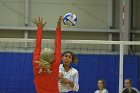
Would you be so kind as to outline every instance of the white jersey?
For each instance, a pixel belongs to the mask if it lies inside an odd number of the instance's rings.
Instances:
[[[109,93],[107,89],[103,89],[101,92],[98,90],[95,91],[95,93]]]
[[[79,83],[78,85],[79,80],[79,76],[78,71],[74,68],[70,67],[72,68],[67,72],[65,70],[62,63],[61,65],[60,63],[59,72],[63,73],[63,77],[71,81],[72,82],[74,82],[74,86],[72,89],[69,84],[65,85],[64,85],[59,82],[58,84],[59,88],[59,92],[63,92],[74,91],[78,91],[79,89]]]

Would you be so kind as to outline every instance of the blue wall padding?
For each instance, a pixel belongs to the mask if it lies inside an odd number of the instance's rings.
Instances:
[[[80,89],[78,93],[94,93],[94,92],[97,88],[97,80],[100,79],[104,79],[106,83],[106,87],[109,91],[109,93],[118,93],[119,72],[119,56],[117,55],[88,55],[80,54],[78,55],[79,61],[79,63],[75,65],[71,65],[74,67],[79,71],[79,81]],[[0,93],[36,93],[33,81],[34,75],[33,77],[32,62],[32,53],[9,53],[5,52],[7,53],[0,53]],[[132,79],[132,85],[137,88],[140,88],[140,79],[139,81],[140,75],[140,58],[139,56],[131,55],[128,55],[124,56],[124,79],[128,78]]]

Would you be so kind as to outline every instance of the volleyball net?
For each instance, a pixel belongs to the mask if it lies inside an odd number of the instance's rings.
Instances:
[[[78,93],[94,93],[94,92],[97,88],[97,80],[102,79],[104,79],[106,84],[106,88],[108,89],[110,93],[121,93],[121,92],[123,88],[123,83],[124,79],[128,78],[132,80],[133,84],[136,88],[140,89],[140,51],[139,46],[140,48],[140,42],[138,41],[114,41],[94,40],[62,40],[62,53],[65,51],[71,51],[75,53],[78,57],[79,59],[79,63],[72,66],[75,67],[79,72],[79,84],[80,88]],[[8,38],[1,38],[0,41],[0,93],[19,93],[17,92],[24,93],[36,93],[34,87],[33,81],[32,60],[32,54],[34,49],[35,43],[35,39],[30,39]],[[42,48],[50,48],[54,49],[54,40],[52,39],[43,39],[42,42]]]

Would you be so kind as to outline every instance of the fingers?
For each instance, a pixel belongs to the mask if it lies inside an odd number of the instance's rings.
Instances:
[[[35,66],[35,68],[40,69],[42,66],[39,64]]]
[[[42,65],[40,61],[35,61],[33,62],[37,64],[38,65],[34,68],[40,69],[42,66]]]
[[[43,28],[45,26],[47,22],[46,21],[43,25]]]
[[[62,16],[59,17],[59,22],[63,21],[62,20]]]
[[[33,23],[37,25],[37,27],[44,27],[46,24],[46,22],[43,23],[43,19],[40,17],[36,18],[38,19],[34,19]]]
[[[39,16],[38,18],[38,22],[42,21],[41,20]]]
[[[37,24],[41,22],[42,22],[42,18],[38,17],[38,19],[34,19],[33,23]]]
[[[41,17],[40,21],[42,24],[42,20],[43,20]]]
[[[33,21],[34,24],[37,24],[38,22],[35,18]]]
[[[41,62],[39,61],[34,61],[34,63],[41,64]]]
[[[58,22],[57,23],[57,27],[61,27],[62,17],[63,16],[59,16]]]

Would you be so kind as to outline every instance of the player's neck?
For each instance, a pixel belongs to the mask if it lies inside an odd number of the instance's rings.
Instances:
[[[70,69],[70,66],[68,65],[64,65],[64,68],[67,73]]]
[[[99,88],[99,90],[103,90],[105,88]]]

